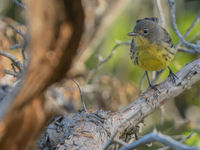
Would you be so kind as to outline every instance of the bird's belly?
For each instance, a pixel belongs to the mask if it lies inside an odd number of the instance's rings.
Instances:
[[[170,55],[166,53],[166,50],[162,50],[153,49],[149,50],[139,50],[137,55],[138,59],[138,63],[137,65],[143,69],[149,71],[157,71],[162,69],[168,66],[172,58],[172,56],[170,56]]]

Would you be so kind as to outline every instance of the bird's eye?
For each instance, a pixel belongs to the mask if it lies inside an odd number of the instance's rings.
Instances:
[[[146,36],[149,32],[149,30],[148,29],[144,29],[143,32]]]

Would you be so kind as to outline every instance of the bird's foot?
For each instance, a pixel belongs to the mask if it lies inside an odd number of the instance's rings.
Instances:
[[[175,75],[171,69],[169,69],[169,75],[168,76],[172,82],[172,83],[176,84],[176,79],[178,79],[178,76],[177,78],[176,73]]]
[[[156,91],[160,92],[158,88],[156,87],[159,85],[155,84],[156,85],[149,84],[149,85],[148,89],[152,89]]]

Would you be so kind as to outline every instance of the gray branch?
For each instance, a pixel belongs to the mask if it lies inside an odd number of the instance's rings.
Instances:
[[[91,149],[101,150],[108,145],[112,144],[114,138],[114,142],[116,142],[115,138],[117,134],[117,138],[127,134],[134,130],[135,132],[135,127],[157,108],[164,104],[168,100],[172,99],[184,91],[189,88],[195,83],[200,80],[200,58],[188,64],[177,73],[176,74],[177,77],[176,84],[171,81],[170,78],[167,79],[161,83],[156,87],[159,90],[149,89],[147,90],[131,103],[117,112],[113,113],[109,113],[103,112],[94,114],[90,114],[82,112],[76,114],[71,118],[68,116],[64,116],[64,118],[61,122],[61,127],[64,131],[59,132],[55,129],[48,130],[43,134],[48,135],[48,143],[45,141],[41,142],[45,145],[51,144],[56,145],[58,150],[65,149],[71,149],[75,148],[82,149]],[[55,126],[56,125],[50,124],[49,127]],[[75,144],[71,143],[75,140]]]
[[[0,55],[4,56],[11,60],[13,63],[19,70],[21,73],[23,71],[23,67],[19,60],[14,56],[13,55],[6,52],[2,50],[0,50]]]
[[[199,53],[200,53],[200,46],[198,45],[193,44],[186,41],[182,35],[180,33],[177,26],[175,16],[175,5],[174,0],[168,0],[170,8],[170,12],[172,24],[174,30],[176,34],[184,45],[188,47],[193,49]],[[198,16],[200,16],[199,14],[200,14],[199,12]]]
[[[161,143],[167,146],[169,146],[175,149],[176,150],[200,150],[200,148],[198,147],[188,146],[184,144],[183,144],[180,142],[175,140],[169,136],[162,134],[156,131],[154,131],[142,137],[136,141],[131,144],[127,146],[125,146],[119,149],[120,150],[132,150],[132,149],[137,147],[140,146],[147,144],[151,142],[155,142],[156,141]]]
[[[113,48],[108,56],[104,59],[99,61],[98,65],[93,69],[91,70],[86,80],[86,83],[88,83],[93,77],[102,66],[104,64],[109,60],[110,60],[119,46],[126,45],[130,45],[130,42],[117,42],[115,46]]]

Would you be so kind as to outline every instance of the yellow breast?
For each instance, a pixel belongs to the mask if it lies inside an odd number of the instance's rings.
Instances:
[[[144,39],[135,38],[134,41],[135,44],[134,49],[133,60],[134,64],[147,71],[157,71],[167,67],[173,58],[173,53],[172,55],[169,51],[170,47],[164,47],[161,45],[159,45],[154,43],[150,43],[146,40]]]

